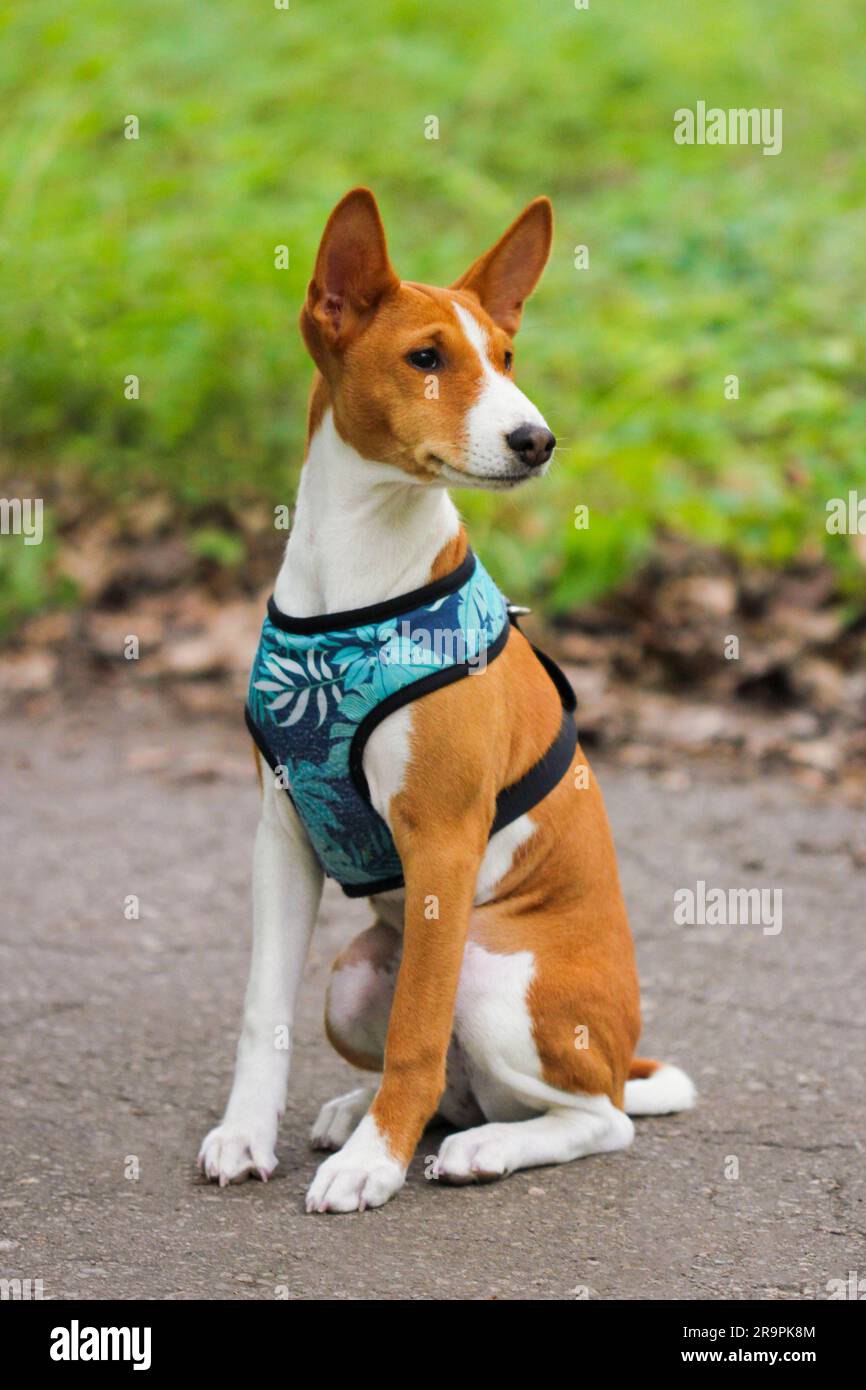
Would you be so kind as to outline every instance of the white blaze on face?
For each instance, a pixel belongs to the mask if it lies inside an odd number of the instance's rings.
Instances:
[[[546,421],[534,405],[507,376],[495,369],[490,358],[487,334],[478,319],[464,307],[455,303],[454,308],[468,340],[478,355],[482,370],[482,382],[478,397],[466,416],[466,472],[480,479],[494,481],[525,476],[525,472],[506,442],[506,437],[521,425],[528,424],[547,428]]]

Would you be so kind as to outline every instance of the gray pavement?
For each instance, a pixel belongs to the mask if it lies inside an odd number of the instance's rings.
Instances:
[[[493,1299],[827,1298],[827,1281],[866,1271],[863,1151],[865,827],[861,813],[766,778],[716,780],[705,771],[657,777],[598,763],[616,838],[643,978],[646,1053],[677,1061],[690,1071],[702,1092],[698,1110],[684,1116],[639,1120],[632,1150],[523,1174],[484,1188],[444,1188],[424,1179],[423,1156],[436,1151],[438,1136],[426,1135],[404,1191],[381,1211],[338,1217],[306,1216],[302,1197],[317,1162],[306,1141],[320,1103],[352,1085],[357,1074],[329,1049],[320,1023],[327,968],[338,946],[368,921],[368,909],[330,889],[307,972],[290,1097],[273,1180],[218,1190],[197,1178],[193,1157],[227,1097],[248,953],[250,856],[258,799],[243,728],[207,712],[190,722],[161,696],[116,693],[2,723],[0,1003],[3,1049],[0,1137],[0,1277],[42,1278],[45,1297],[187,1299],[339,1298]],[[700,879],[719,887],[782,888],[784,928],[675,926],[672,895]],[[130,893],[140,897],[141,920],[125,920],[124,903]]]

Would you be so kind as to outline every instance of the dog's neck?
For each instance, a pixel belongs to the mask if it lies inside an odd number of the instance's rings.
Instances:
[[[409,592],[459,564],[466,550],[466,538],[456,509],[445,488],[422,484],[392,466],[365,459],[339,436],[330,407],[326,408],[311,435],[299,487],[291,534],[274,590],[275,603],[285,613],[302,617],[363,607]]]

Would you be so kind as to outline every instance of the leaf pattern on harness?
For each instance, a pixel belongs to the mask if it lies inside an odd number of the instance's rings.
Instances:
[[[385,621],[314,634],[289,632],[266,618],[250,678],[248,713],[273,763],[285,767],[290,794],[325,871],[347,886],[400,877],[401,863],[388,827],[356,785],[350,769],[351,746],[364,720],[386,700],[452,666],[477,659],[480,651],[498,638],[508,621],[505,600],[478,560],[473,571],[460,588],[429,603]]]

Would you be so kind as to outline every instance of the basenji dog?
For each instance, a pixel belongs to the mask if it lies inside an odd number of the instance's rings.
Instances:
[[[442,1183],[468,1183],[627,1147],[634,1137],[630,1115],[670,1113],[692,1106],[695,1087],[678,1067],[638,1058],[639,990],[632,942],[602,795],[578,744],[554,786],[519,815],[521,787],[549,762],[564,725],[562,690],[515,623],[497,618],[493,583],[470,599],[498,635],[496,656],[467,680],[435,672],[421,699],[392,692],[377,707],[352,774],[353,813],[363,801],[399,857],[400,884],[370,892],[374,920],[334,961],[326,1002],[326,1036],[351,1065],[380,1074],[376,1083],[325,1103],[312,1130],[313,1147],[334,1151],[319,1167],[306,1196],[309,1212],[348,1212],[381,1206],[399,1191],[424,1128],[436,1117],[452,1127],[431,1170]],[[274,591],[263,669],[274,678],[255,681],[263,717],[320,738],[325,717],[333,720],[330,761],[285,768],[256,737],[262,800],[254,854],[254,917],[252,959],[233,1085],[223,1121],[203,1139],[198,1165],[221,1185],[274,1171],[277,1132],[288,1086],[292,1021],[323,886],[322,848],[310,831],[312,805],[331,834],[340,794],[325,785],[338,763],[377,680],[391,674],[356,652],[379,620],[412,608],[433,625],[441,604],[467,601],[475,563],[449,487],[509,491],[545,473],[556,444],[545,419],[514,382],[514,334],[551,250],[553,209],[539,197],[449,289],[399,279],[392,266],[376,201],[359,187],[342,198],[327,222],[301,317],[302,335],[314,363],[306,450],[293,525]],[[332,692],[346,715],[331,716],[328,691],[347,670],[357,673]],[[497,828],[497,808],[513,789],[511,812]],[[326,657],[315,636],[337,628]],[[355,866],[354,841],[339,862]]]

